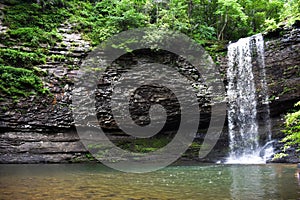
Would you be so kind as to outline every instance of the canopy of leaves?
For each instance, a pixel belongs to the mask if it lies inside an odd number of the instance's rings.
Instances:
[[[153,26],[175,30],[179,31],[186,34],[201,43],[210,40],[233,40],[263,31],[284,22],[290,24],[300,18],[299,10],[300,4],[298,0],[221,0],[112,0],[73,0],[69,1],[63,0],[36,0],[16,1],[15,5],[6,11],[6,17],[4,22],[9,25],[11,29],[21,29],[17,32],[23,32],[29,27],[34,28],[39,32],[40,30],[52,33],[53,38],[55,38],[54,30],[62,23],[66,21],[73,22],[77,24],[76,28],[80,31],[85,33],[87,39],[91,39],[95,45],[116,33],[133,28]],[[41,34],[41,37],[50,37],[46,34]],[[12,31],[13,36],[17,30]],[[28,32],[32,31],[32,29],[27,29]],[[40,42],[36,38],[35,42]],[[24,35],[29,36],[30,33]],[[44,38],[41,42],[45,42]]]
[[[158,28],[158,32],[153,34],[159,38],[162,29],[167,29],[175,30],[185,34],[204,46],[214,54],[220,48],[218,44],[222,40],[225,44],[229,40],[234,40],[267,30],[271,30],[283,24],[290,25],[300,18],[300,5],[299,0],[202,0],[69,0],[2,0],[5,4],[10,5],[4,11],[5,18],[3,20],[3,24],[9,27],[8,32],[0,34],[1,44],[6,46],[0,50],[0,64],[10,66],[29,69],[45,62],[48,48],[56,44],[61,39],[61,35],[57,32],[57,28],[63,23],[69,23],[73,24],[73,31],[82,33],[85,39],[90,40],[93,45],[97,45],[108,38],[117,33],[131,29],[145,27],[151,27]],[[31,52],[27,52],[14,48],[21,45],[30,48]]]

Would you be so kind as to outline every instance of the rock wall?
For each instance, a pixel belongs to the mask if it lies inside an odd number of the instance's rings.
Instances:
[[[41,70],[40,74],[47,74],[43,78],[44,85],[50,90],[52,95],[48,96],[32,96],[28,98],[22,98],[15,100],[5,97],[0,101],[0,163],[25,163],[48,162],[66,162],[86,159],[85,155],[87,152],[81,143],[73,126],[74,123],[70,107],[71,101],[71,94],[73,86],[74,78],[77,74],[81,60],[85,57],[90,50],[90,44],[82,39],[81,35],[72,31],[72,24],[62,24],[58,30],[62,37],[62,41],[49,49],[47,63],[36,67]],[[21,46],[15,46],[13,48],[31,52],[30,48]],[[7,30],[1,26],[0,30]],[[61,55],[65,57],[58,57]],[[56,57],[60,60],[55,59]]]
[[[267,80],[269,91],[269,97],[271,101],[270,106],[270,113],[272,121],[272,130],[273,138],[280,139],[284,136],[282,132],[284,120],[284,114],[292,110],[296,102],[300,101],[300,31],[299,26],[291,30],[281,32],[281,37],[277,38],[272,38],[267,41],[265,46],[266,50],[265,56],[266,58],[266,66]],[[292,162],[296,163],[300,162],[300,157],[298,153],[296,153],[295,149],[291,148],[288,153],[290,155],[275,162]],[[283,145],[282,143],[276,143],[275,148],[275,152],[281,152]]]
[[[49,162],[74,162],[88,159],[86,155],[87,151],[80,142],[76,132],[70,106],[71,102],[74,78],[78,72],[78,67],[91,48],[89,43],[83,40],[80,34],[72,33],[71,24],[62,24],[59,30],[63,36],[63,41],[50,49],[49,55],[65,55],[67,59],[57,61],[48,59],[47,64],[39,66],[48,75],[44,77],[45,84],[54,96],[42,97],[32,97],[16,101],[6,98],[0,102],[1,109],[0,114],[0,163],[26,163]],[[274,137],[283,137],[280,131],[283,120],[282,116],[288,109],[292,108],[294,103],[300,99],[300,30],[296,29],[283,31],[280,36],[272,37],[266,36],[265,50],[267,82],[269,87],[270,105]],[[126,68],[126,65],[143,62],[156,62],[175,66],[193,80],[199,81],[199,93],[198,97],[201,107],[201,124],[200,129],[205,130],[210,120],[210,106],[207,99],[202,98],[207,92],[207,87],[201,83],[200,76],[194,69],[180,58],[165,52],[161,52],[153,57],[149,51],[142,51],[136,54],[120,58],[118,62]],[[111,93],[111,88],[107,87],[107,82],[101,82],[98,87],[104,91],[98,98],[100,103],[97,107],[99,119],[103,120],[101,126],[116,136],[118,128],[111,115],[106,96]],[[176,128],[178,121],[178,111],[171,108],[169,126],[165,128],[169,133]],[[138,108],[133,106],[131,113],[135,114],[137,123],[149,122],[149,117]],[[228,144],[226,131],[225,130],[216,147],[218,153],[222,152],[226,154]],[[165,91],[160,87],[160,94],[152,100],[156,103],[169,104],[164,97]],[[107,70],[107,81],[120,75],[115,70]],[[220,62],[220,72],[226,75],[226,59],[222,58]],[[203,134],[200,130],[197,137],[200,142],[203,138]],[[223,81],[226,85],[226,76]]]
[[[267,34],[267,40],[265,44],[265,60],[266,66],[267,80],[269,91],[269,95],[271,102],[270,106],[271,116],[274,117],[286,112],[286,111],[292,107],[295,102],[299,101],[300,97],[300,29],[294,29],[287,31],[282,32],[282,37],[274,39],[269,39]]]

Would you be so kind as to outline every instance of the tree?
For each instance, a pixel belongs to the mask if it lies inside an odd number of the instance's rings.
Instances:
[[[157,4],[158,8],[157,17],[156,23],[155,21],[156,26],[166,28],[173,30],[177,30],[188,35],[190,28],[191,30],[190,23],[188,12],[188,5],[187,1],[179,0],[171,0],[166,4]]]
[[[243,7],[236,1],[238,0],[218,0],[217,5],[218,3],[218,7],[215,13],[220,17],[220,22],[218,28],[218,40],[223,40],[226,29],[229,23],[235,24],[239,26],[244,25],[245,25],[247,18],[246,14],[243,11]]]
[[[296,20],[300,20],[300,1],[298,0],[287,0],[284,5],[284,9],[280,16],[281,21],[285,22],[288,26],[293,24]]]
[[[264,25],[266,21],[272,19],[276,22],[280,21],[279,20],[280,13],[282,9],[284,4],[283,0],[271,0],[273,1],[265,0],[251,0],[253,1],[246,0],[242,0],[240,4],[243,6],[245,14],[248,16],[247,22],[247,26],[245,26],[243,31],[248,33],[250,35],[260,32],[264,31]]]

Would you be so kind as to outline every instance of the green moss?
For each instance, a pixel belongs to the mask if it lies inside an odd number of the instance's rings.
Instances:
[[[17,43],[22,43],[23,46],[36,47],[36,48],[40,46],[42,44],[54,45],[57,41],[61,41],[62,37],[61,35],[54,30],[47,32],[42,29],[38,27],[23,27],[25,28],[20,28],[8,30],[6,34]],[[5,44],[9,46],[12,43],[8,40]]]
[[[61,62],[67,60],[67,57],[63,55],[53,54],[50,56],[49,55],[49,59],[52,61],[57,61]]]
[[[138,153],[146,153],[155,151],[163,147],[169,143],[172,140],[165,137],[161,137],[159,138],[155,138],[139,139],[135,139],[117,140],[119,141],[115,144],[119,147],[123,149],[127,150],[131,152]],[[105,152],[107,149],[108,148],[102,145],[90,145],[89,148],[92,149],[93,149],[93,151],[97,150],[100,152],[105,153]]]
[[[33,71],[36,75],[41,76],[47,76],[48,74],[48,72],[44,70],[43,70],[40,68],[35,66],[34,68],[33,66]]]
[[[76,70],[80,69],[80,66],[76,65],[67,65],[68,70]]]
[[[88,153],[84,155],[86,156],[86,158],[90,161],[95,161],[95,159],[92,154]]]
[[[1,43],[9,47],[0,49],[1,80],[0,89],[1,94],[7,95],[14,99],[24,96],[28,96],[34,94],[48,94],[49,90],[43,87],[42,80],[37,76],[46,76],[45,72],[37,67],[36,65],[45,64],[49,48],[62,40],[62,36],[57,31],[58,26],[74,14],[73,13],[75,7],[68,5],[71,4],[77,5],[75,1],[62,4],[59,2],[59,7],[48,4],[44,4],[40,5],[33,3],[35,1],[16,1],[11,3],[9,7],[5,7],[4,14],[3,24],[9,27],[8,32],[0,34]],[[62,61],[66,59],[62,56],[51,56],[50,59],[57,61]],[[21,47],[18,49],[15,47]]]
[[[127,141],[126,143],[120,144],[121,147],[136,153],[146,153],[155,151],[163,147],[169,143],[170,141],[170,139],[166,138],[152,138],[150,139],[136,139],[132,141]]]
[[[50,93],[48,89],[43,87],[43,84],[41,79],[33,73],[33,71],[26,69],[0,65],[0,92],[2,95],[6,95],[14,99],[18,99],[19,96],[22,96],[26,97],[30,95],[37,94],[48,94]]]
[[[197,158],[199,155],[199,151],[202,150],[200,149],[205,147],[203,145],[199,143],[194,141],[193,143],[192,141],[192,143],[187,150],[183,155],[183,157],[193,158]]]
[[[0,49],[0,64],[5,65],[10,65],[16,67],[23,68],[27,68],[29,69],[33,67],[34,65],[43,64],[46,62],[46,56],[40,53],[32,53],[24,52],[19,50],[9,49]]]

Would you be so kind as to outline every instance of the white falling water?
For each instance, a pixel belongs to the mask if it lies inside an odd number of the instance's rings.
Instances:
[[[263,38],[261,34],[250,37],[241,39],[237,42],[229,45],[228,50],[228,68],[227,72],[228,86],[227,92],[229,105],[228,112],[228,124],[230,140],[230,154],[227,163],[265,163],[265,161],[269,156],[270,152],[272,155],[272,146],[270,142],[267,146],[261,147],[259,144],[259,130],[263,130],[258,126],[257,117],[257,104],[258,106],[256,88],[253,70],[253,57],[256,57],[256,62],[259,64],[260,84],[261,89],[260,94],[261,103],[266,105],[268,118],[264,126],[268,133],[268,139],[270,140],[271,136],[269,118],[267,87],[265,78],[264,57],[264,49]]]

